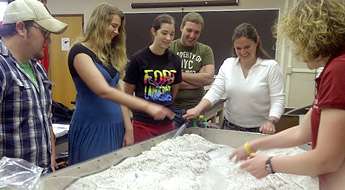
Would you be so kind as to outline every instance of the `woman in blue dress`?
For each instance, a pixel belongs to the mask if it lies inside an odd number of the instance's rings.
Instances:
[[[157,120],[161,120],[174,117],[174,113],[165,107],[125,94],[118,83],[119,79],[123,76],[125,66],[128,60],[126,54],[126,49],[125,20],[123,12],[116,7],[106,3],[101,3],[93,11],[84,34],[79,38],[69,52],[68,63],[71,75],[77,91],[75,110],[70,124],[69,137],[69,164],[72,165],[110,152],[134,143],[133,136],[133,131],[127,107],[133,109],[144,111]]]

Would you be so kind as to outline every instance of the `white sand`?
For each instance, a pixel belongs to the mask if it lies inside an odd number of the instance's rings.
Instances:
[[[132,157],[125,160],[121,163],[102,172],[86,177],[97,184],[99,190],[108,190],[112,189],[127,190],[208,190],[232,190],[236,189],[247,190],[277,189],[282,190],[293,190],[297,189],[314,190],[318,189],[318,181],[317,177],[301,176],[282,174],[274,174],[259,180],[246,171],[239,168],[240,162],[236,164],[228,159],[229,155],[233,152],[234,148],[224,145],[214,144],[197,135],[192,134],[188,135],[180,136],[173,140],[167,140],[162,142],[156,146],[136,157]],[[268,151],[260,151],[264,154],[274,156],[285,156],[298,154],[304,152],[302,149],[295,148],[289,149],[279,149]]]

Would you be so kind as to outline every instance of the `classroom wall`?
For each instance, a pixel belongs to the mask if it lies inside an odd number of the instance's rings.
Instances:
[[[300,107],[311,104],[315,94],[315,88],[314,79],[316,75],[316,71],[307,69],[306,64],[296,59],[288,45],[289,44],[287,40],[278,41],[276,53],[276,59],[281,66],[286,79],[286,107]],[[167,2],[178,1],[176,0],[71,0],[60,0],[56,1],[52,0],[48,0],[47,5],[52,14],[84,14],[84,22],[87,23],[94,7],[101,2],[105,2],[113,4],[120,8],[124,13],[133,12],[157,12],[182,11],[181,8],[166,8],[144,9],[131,9],[131,3],[156,2]],[[297,0],[239,0],[239,6],[226,6],[218,7],[220,6],[200,7],[187,7],[183,9],[184,12],[197,11],[205,11],[222,10],[224,11],[254,9],[280,9],[280,15],[283,15],[290,6],[297,2]],[[194,1],[192,0],[179,0],[180,2],[185,1]]]

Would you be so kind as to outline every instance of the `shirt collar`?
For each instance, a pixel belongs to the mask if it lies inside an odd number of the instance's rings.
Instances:
[[[264,65],[265,66],[269,65],[269,63],[265,61],[263,61],[264,59],[258,57],[256,63],[252,66]],[[234,65],[239,64],[237,65],[241,64],[239,62],[239,57],[235,57],[235,61],[233,63]]]
[[[193,46],[186,46],[182,44],[181,39],[180,37],[179,39],[177,39],[179,44],[185,49],[189,50],[189,51],[193,50],[198,42],[195,42]]]
[[[4,56],[9,56],[9,52],[7,48],[0,39],[0,45],[1,43],[0,48],[0,53]]]

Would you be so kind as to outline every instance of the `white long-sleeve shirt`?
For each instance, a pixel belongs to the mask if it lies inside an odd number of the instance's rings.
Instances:
[[[250,69],[247,77],[245,78],[239,62],[239,58],[227,58],[221,67],[215,80],[211,87],[203,98],[209,100],[213,106],[225,93],[227,93],[227,100],[225,106],[225,118],[230,122],[236,125],[247,128],[258,127],[267,122],[269,116],[280,118],[284,111],[285,98],[284,87],[284,79],[283,74],[278,64],[275,60],[270,60],[258,58],[256,62]]]

